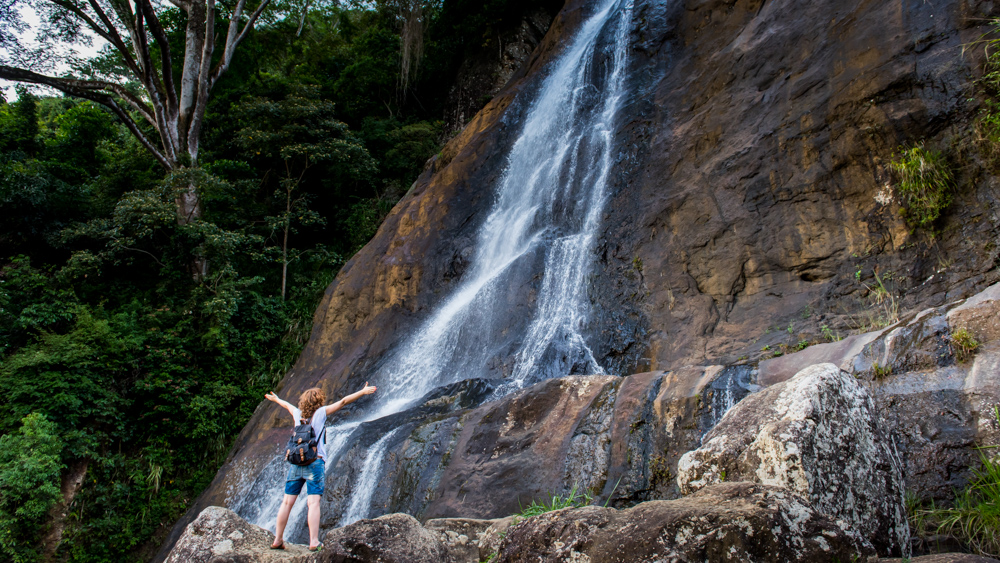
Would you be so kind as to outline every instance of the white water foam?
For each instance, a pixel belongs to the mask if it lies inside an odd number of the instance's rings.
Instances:
[[[382,470],[382,460],[389,441],[399,431],[399,427],[384,436],[371,446],[363,464],[362,469],[356,482],[351,497],[351,502],[340,521],[339,525],[344,526],[367,517],[369,512],[372,497]]]

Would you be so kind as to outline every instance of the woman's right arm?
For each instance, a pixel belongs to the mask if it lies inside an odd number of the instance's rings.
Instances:
[[[370,386],[367,381],[364,387],[359,391],[347,396],[336,402],[325,407],[327,416],[332,414],[340,409],[345,405],[353,402],[365,395],[374,393],[377,389],[375,386]]]
[[[283,407],[295,418],[294,406],[287,402],[279,398],[274,392],[266,394],[265,398],[269,400],[278,404]]]

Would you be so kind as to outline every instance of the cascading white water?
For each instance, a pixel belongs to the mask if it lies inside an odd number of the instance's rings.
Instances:
[[[405,342],[400,345],[372,378],[380,388],[362,419],[367,421],[403,411],[435,388],[469,378],[489,376],[497,358],[514,356],[509,376],[499,390],[503,395],[543,379],[576,373],[604,373],[583,336],[588,317],[587,279],[593,265],[593,249],[608,194],[608,179],[615,163],[614,138],[616,115],[626,94],[625,81],[632,0],[602,0],[563,53],[555,59],[524,119],[522,131],[509,152],[491,212],[478,232],[474,255],[457,288]],[[391,433],[379,440],[368,453],[340,526],[368,516],[370,498]],[[529,320],[519,336],[510,334],[509,289],[540,277],[541,281]],[[254,513],[257,524],[271,527],[281,497],[280,484],[261,496],[274,495],[279,502],[256,501],[258,508],[237,511]],[[327,434],[345,438],[338,444],[327,444],[328,464],[338,459],[358,421],[348,431],[340,426],[331,427]]]
[[[369,450],[364,462],[361,473],[355,485],[350,504],[341,519],[340,526],[346,525],[366,517],[370,508],[371,499],[377,484],[382,458],[389,442],[398,431],[398,428],[379,439]]]
[[[542,281],[531,322],[514,357],[513,375],[503,388],[507,393],[537,380],[573,373],[604,373],[582,335],[588,316],[587,277],[592,267],[594,243],[607,196],[608,179],[613,165],[613,138],[616,114],[625,95],[624,83],[632,0],[605,0],[579,31],[569,48],[555,61],[525,119],[523,130],[511,149],[492,210],[478,234],[475,255],[461,283],[405,345],[401,346],[381,371],[378,415],[388,415],[414,402],[436,387],[483,374],[504,338],[498,337],[509,325],[509,310],[496,311],[497,305],[507,303],[500,295],[517,278],[529,278],[517,269],[537,267],[532,258],[541,251],[545,262],[541,269]],[[610,51],[607,58],[600,57],[602,48]],[[594,64],[603,65],[603,72],[595,72]],[[610,33],[610,40],[602,44],[601,39]]]

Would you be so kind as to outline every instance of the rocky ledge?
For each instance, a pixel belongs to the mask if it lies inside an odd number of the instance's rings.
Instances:
[[[760,362],[758,366],[706,366],[623,377],[575,376],[546,381],[498,401],[482,404],[462,398],[483,391],[471,384],[459,386],[414,411],[410,438],[403,438],[387,463],[384,481],[425,473],[439,476],[440,488],[408,514],[394,513],[342,527],[324,526],[325,551],[315,555],[292,543],[284,553],[267,549],[274,536],[221,507],[206,508],[186,529],[167,561],[390,561],[423,562],[731,560],[776,561],[874,560],[879,557],[907,557],[912,544],[903,503],[904,491],[920,499],[946,500],[966,483],[981,447],[1000,444],[1000,421],[994,416],[1000,397],[1000,290],[1000,284],[968,299],[906,315],[890,327]],[[519,520],[508,515],[545,494],[565,494],[574,484],[594,495],[594,504]],[[440,444],[437,463],[406,453],[427,443]],[[960,353],[954,335],[962,328],[978,340],[976,350]],[[972,556],[950,554],[912,561],[983,561]]]

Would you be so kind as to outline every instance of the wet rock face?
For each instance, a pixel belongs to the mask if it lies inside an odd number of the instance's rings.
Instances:
[[[832,518],[812,508],[807,500],[788,490],[743,482],[712,485],[690,496],[670,501],[650,501],[622,511],[594,506],[556,511],[526,520],[508,528],[494,561],[579,562],[603,563],[671,561],[757,561],[761,562],[810,561],[875,561],[874,550],[854,532],[845,529]]]
[[[710,484],[729,480],[752,481],[793,491],[809,499],[815,509],[844,522],[873,543],[880,554],[909,553],[909,530],[903,502],[904,490],[901,462],[880,422],[873,398],[855,379],[832,364],[821,364],[804,369],[791,379],[749,397],[727,413],[720,423],[705,436],[703,447],[683,455],[678,466],[678,483],[683,493],[696,491]]]

